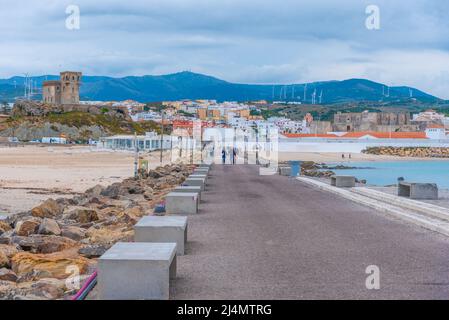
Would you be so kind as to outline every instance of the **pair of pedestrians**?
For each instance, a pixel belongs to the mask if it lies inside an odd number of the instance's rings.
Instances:
[[[236,162],[237,152],[236,148],[233,148],[231,152],[231,163],[234,165]],[[223,147],[222,152],[222,164],[225,164],[226,162],[226,151]]]

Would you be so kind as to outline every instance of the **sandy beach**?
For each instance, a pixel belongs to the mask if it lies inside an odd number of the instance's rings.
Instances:
[[[134,157],[132,153],[98,151],[94,148],[83,146],[37,146],[0,147],[0,216],[28,210],[49,197],[55,198],[74,195],[98,184],[105,186],[122,180],[127,177],[132,176],[134,171]],[[159,165],[159,153],[145,156],[150,160],[150,167],[155,167]]]

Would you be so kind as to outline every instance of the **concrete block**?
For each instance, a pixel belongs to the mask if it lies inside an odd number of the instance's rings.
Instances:
[[[331,176],[331,184],[332,186],[341,187],[355,187],[355,177],[353,176],[333,175],[335,176]]]
[[[292,173],[291,167],[283,166],[285,167],[279,167],[278,169],[279,175],[286,176],[291,176],[291,171]]]
[[[167,214],[194,214],[198,213],[198,193],[186,193],[170,192],[165,199],[165,209]]]
[[[423,200],[438,200],[438,186],[434,183],[417,183],[399,182],[398,187],[398,196],[408,197],[412,199]]]
[[[203,174],[208,175],[209,173],[209,169],[207,168],[196,168],[195,170],[194,168],[193,174]]]
[[[196,173],[189,175],[188,179],[189,178],[197,178],[204,179],[204,180],[207,185],[207,182],[208,178],[206,174],[194,174]]]
[[[201,201],[201,186],[179,186],[175,188],[174,187],[173,192],[184,193],[197,193],[198,195],[198,200]]]
[[[183,183],[183,185],[190,186],[199,186],[201,187],[201,191],[204,191],[205,189],[205,179],[203,178],[192,178],[188,177]]]
[[[202,163],[197,165],[199,166],[197,167],[205,168],[209,168],[212,166],[210,164]]]
[[[177,255],[184,255],[185,249],[185,243],[187,240],[187,225],[188,227],[187,217],[183,216],[145,216],[140,219],[134,227],[135,233],[134,240],[135,242],[176,243],[177,245]]]
[[[119,242],[114,245],[102,256],[98,260],[98,298],[101,300],[161,300],[169,298],[169,280],[176,278],[176,243],[132,243]]]

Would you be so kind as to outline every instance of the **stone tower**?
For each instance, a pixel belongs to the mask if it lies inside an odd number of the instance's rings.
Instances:
[[[73,72],[67,71],[60,73],[60,80],[46,81],[43,84],[43,102],[57,105],[62,104],[79,104],[79,89],[81,81],[82,72]]]
[[[66,71],[60,73],[61,89],[61,104],[79,104],[79,87],[80,87],[82,72],[74,72]]]

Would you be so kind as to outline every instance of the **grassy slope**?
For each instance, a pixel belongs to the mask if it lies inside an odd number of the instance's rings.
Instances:
[[[152,121],[138,122],[138,123],[110,116],[105,114],[95,115],[83,112],[66,112],[68,113],[56,114],[52,114],[42,117],[19,117],[11,118],[3,124],[10,126],[14,126],[21,123],[21,122],[28,121],[34,124],[38,125],[45,122],[56,123],[73,127],[80,128],[83,126],[99,126],[103,128],[103,130],[112,135],[115,134],[132,134],[135,132],[138,134],[143,134],[149,131],[160,131],[160,126],[156,123]]]

